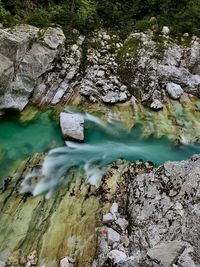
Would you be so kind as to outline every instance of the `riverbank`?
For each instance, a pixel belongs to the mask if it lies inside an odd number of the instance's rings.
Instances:
[[[157,32],[133,33],[125,40],[121,40],[117,32],[108,32],[102,29],[86,37],[74,31],[71,43],[65,42],[65,36],[60,28],[41,29],[26,25],[21,25],[11,29],[0,29],[0,61],[2,62],[0,96],[0,149],[0,175],[5,176],[0,193],[0,260],[6,262],[6,266],[24,266],[51,267],[69,265],[77,267],[136,266],[169,267],[173,264],[179,267],[198,266],[200,262],[198,251],[198,224],[199,156],[188,157],[199,152],[200,132],[199,114],[200,110],[199,90],[200,82],[199,63],[200,43],[199,38],[184,36],[180,39],[172,39],[167,31]],[[59,114],[70,107],[75,111],[92,114],[97,121],[101,120],[106,127],[102,128],[95,124],[85,124],[85,143],[62,149],[63,153],[58,152],[52,160],[52,165],[57,167],[52,172],[53,181],[36,175],[30,185],[31,188],[42,182],[45,190],[38,193],[47,193],[49,184],[55,186],[54,195],[47,201],[42,194],[34,197],[29,191],[21,195],[21,185],[25,178],[35,170],[39,174],[46,153],[49,149],[63,145],[59,124]],[[98,188],[86,182],[87,176],[78,167],[91,172],[88,163],[92,163],[95,171],[104,168]],[[113,214],[110,209],[113,203],[120,207]],[[58,177],[56,171],[60,168],[67,172]],[[186,161],[172,162],[164,162],[168,160],[182,160]],[[126,227],[122,229],[123,223],[126,219]],[[103,215],[110,218],[107,222]],[[8,115],[11,110],[14,117]],[[58,162],[61,155],[63,162]],[[173,253],[169,250],[172,245]]]

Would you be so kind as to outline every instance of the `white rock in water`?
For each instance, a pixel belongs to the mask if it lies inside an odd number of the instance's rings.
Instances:
[[[163,35],[167,35],[171,32],[170,31],[169,27],[165,26],[162,28],[162,33]]]
[[[182,253],[184,248],[185,248],[182,242],[178,241],[171,241],[161,244],[160,244],[154,247],[147,252],[147,254],[151,259],[159,261],[164,267],[170,267],[181,253]]]
[[[116,241],[117,243],[120,242],[120,235],[115,231],[111,228],[107,228],[107,232],[108,242],[109,245],[113,245]]]
[[[62,112],[60,115],[60,122],[61,130],[65,141],[66,140],[76,141],[83,142],[84,140],[84,120],[81,116],[77,114],[73,114]]]
[[[168,93],[172,99],[179,99],[183,93],[183,90],[180,85],[173,83],[168,83],[166,87],[166,89]]]
[[[117,250],[113,250],[108,253],[108,258],[114,261],[114,264],[121,263],[119,262],[123,262],[125,261],[127,257],[125,253],[121,251]]]

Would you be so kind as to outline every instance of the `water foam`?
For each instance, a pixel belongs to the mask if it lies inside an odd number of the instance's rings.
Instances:
[[[69,173],[72,168],[77,167],[84,171],[87,177],[86,182],[98,186],[101,179],[105,171],[105,166],[119,158],[121,158],[133,161],[141,158],[145,160],[149,160],[154,162],[161,163],[167,160],[179,160],[200,151],[199,146],[186,146],[182,145],[174,148],[166,138],[158,139],[151,137],[146,140],[140,140],[141,129],[128,132],[124,125],[120,122],[112,118],[106,123],[97,117],[87,113],[80,113],[78,114],[84,118],[85,124],[86,138],[85,143],[66,142],[66,147],[57,148],[50,150],[48,154],[43,161],[42,168],[34,171],[23,180],[21,192],[30,192],[35,196],[41,194],[45,194],[46,198],[51,197],[54,192],[59,188],[64,186],[69,183]],[[39,181],[34,185],[34,177],[40,177]]]

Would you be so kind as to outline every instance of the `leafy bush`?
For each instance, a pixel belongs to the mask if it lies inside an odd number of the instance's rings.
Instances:
[[[0,21],[3,25],[7,27],[8,26],[12,26],[18,23],[19,21],[19,17],[17,16],[18,15],[12,16],[10,12],[5,10],[5,9],[0,3]]]
[[[157,26],[161,28],[163,25],[170,26],[173,32],[177,34],[187,32],[191,34],[195,34],[200,35],[200,0],[181,0],[177,1],[171,0],[136,0],[132,1],[128,0],[22,0],[0,0],[0,21],[6,25],[11,25],[20,22],[26,22],[39,27],[45,27],[52,24],[58,24],[62,26],[66,32],[73,28],[76,28],[85,33],[95,28],[100,26],[120,29],[122,33],[127,33],[134,29],[141,30],[145,30],[152,26],[149,20],[152,17],[156,17]]]

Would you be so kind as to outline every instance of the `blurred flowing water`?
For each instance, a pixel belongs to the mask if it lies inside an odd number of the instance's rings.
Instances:
[[[30,122],[24,123],[20,122],[20,114],[12,112],[0,117],[0,183],[9,173],[9,171],[15,163],[28,157],[38,152],[47,152],[51,148],[60,146],[64,145],[60,131],[59,125],[54,122],[51,117],[51,111],[50,110],[40,113],[36,120]]]
[[[163,163],[168,160],[174,161],[183,160],[196,153],[200,153],[200,144],[190,144],[186,145],[182,144],[173,144],[171,140],[166,137],[156,138],[153,135],[145,139],[140,138],[144,129],[139,125],[137,125],[130,131],[122,124],[118,121],[112,119],[106,123],[102,121],[97,117],[84,113],[85,114],[78,114],[83,117],[85,122],[85,142],[83,143],[67,142],[67,146],[53,149],[49,151],[48,155],[45,157],[42,168],[38,170],[38,169],[26,177],[23,183],[23,188],[22,192],[32,192],[34,196],[43,193],[44,193],[48,199],[53,193],[54,191],[68,183],[68,180],[66,175],[72,168],[77,167],[85,171],[87,178],[87,182],[94,185],[97,185],[100,179],[105,172],[105,166],[120,158],[132,161],[139,159],[146,161],[151,161],[158,165]],[[40,177],[40,180],[35,186],[34,179],[36,177]]]

